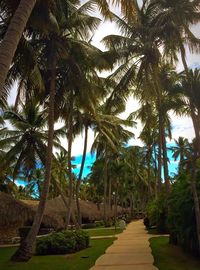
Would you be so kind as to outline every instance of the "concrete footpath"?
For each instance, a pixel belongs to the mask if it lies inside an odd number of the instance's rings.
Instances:
[[[148,241],[150,237],[145,230],[142,220],[138,221],[131,222],[127,227],[122,234],[121,233],[118,237],[110,247],[106,250],[105,254],[98,258],[94,266],[89,270],[157,270],[159,269],[152,265],[154,261]]]

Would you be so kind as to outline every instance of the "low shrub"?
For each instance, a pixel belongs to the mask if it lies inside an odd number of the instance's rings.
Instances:
[[[195,213],[193,195],[192,197],[190,177],[186,175],[181,175],[174,184],[170,195],[169,202],[169,206],[168,223],[170,231],[170,243],[182,246],[185,251],[189,251],[193,254],[198,254],[198,243]],[[197,182],[197,188],[200,196],[200,182]]]
[[[104,226],[104,221],[95,221],[95,223],[96,227],[100,227]]]
[[[96,228],[97,227],[95,223],[90,223],[86,224],[82,224],[81,228],[82,226],[82,229],[89,229]]]
[[[65,231],[54,233],[50,235],[39,238],[36,243],[36,254],[39,255],[44,255],[63,254],[68,254],[73,253],[80,250],[88,247],[89,245],[89,236],[84,232],[80,230],[81,231]]]
[[[147,227],[147,228],[156,227],[158,233],[168,233],[167,215],[168,215],[168,199],[167,195],[163,194],[162,194],[156,199],[155,199],[148,204],[146,211],[146,215],[145,220],[147,221],[148,219],[148,222],[145,222]]]

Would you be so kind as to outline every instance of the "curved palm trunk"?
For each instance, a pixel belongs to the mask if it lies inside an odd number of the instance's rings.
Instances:
[[[50,184],[51,178],[52,156],[53,145],[54,127],[54,104],[55,98],[56,76],[56,62],[54,59],[53,64],[53,68],[51,77],[50,92],[49,104],[48,127],[48,142],[46,158],[44,182],[40,200],[36,214],[34,219],[33,224],[29,233],[25,240],[21,243],[19,248],[16,252],[12,257],[11,260],[14,261],[27,261],[32,257],[32,253],[33,249],[36,239],[42,220],[44,212]]]
[[[11,20],[5,35],[2,42],[1,41],[0,50],[0,99],[1,97],[2,89],[3,89],[7,74],[10,67],[19,42],[26,26],[28,20],[35,5],[36,1],[37,0],[21,0],[17,9]]]
[[[82,176],[85,162],[87,149],[88,135],[88,127],[86,124],[85,129],[85,134],[84,145],[83,154],[82,158],[80,171],[79,174],[77,183],[76,188],[76,200],[77,210],[78,222],[81,227],[82,222],[82,218],[81,215],[79,199],[78,200],[80,188]]]

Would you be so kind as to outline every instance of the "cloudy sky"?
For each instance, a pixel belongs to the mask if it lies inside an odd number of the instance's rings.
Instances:
[[[171,113],[171,117],[173,130],[172,129],[173,139],[176,139],[180,136],[188,138],[190,141],[194,137],[194,133],[192,125],[192,121],[188,118],[182,117],[183,118],[178,117]],[[106,50],[101,42],[104,37],[110,34],[117,34],[118,32],[116,25],[112,22],[108,21],[103,21],[103,19],[98,29],[92,39],[92,43],[96,46],[102,50]],[[81,134],[74,140],[72,151],[72,155],[77,157],[76,163],[79,168],[81,160],[80,156],[83,150],[83,138]],[[139,105],[137,101],[130,97],[127,103],[126,110],[121,116],[123,118],[127,117],[130,113],[138,109]],[[188,53],[190,52],[187,48],[187,61],[188,65],[192,68],[198,67],[200,62],[200,55]],[[138,122],[137,127],[131,130],[135,135],[135,139],[131,139],[129,143],[131,145],[138,145],[136,144],[142,145],[138,137],[142,127],[141,123]],[[92,131],[89,131],[88,154],[86,167],[91,165],[91,164],[94,159],[90,157],[89,153],[91,146],[93,142],[94,135]],[[195,25],[192,29],[195,35],[200,37],[200,27]],[[15,94],[15,87],[13,87],[13,91],[9,99],[10,104],[14,102]],[[170,170],[174,172],[176,165],[172,161],[170,166]],[[177,70],[180,71],[183,69],[181,61],[177,65]],[[112,7],[112,11],[119,13],[119,9]],[[66,140],[63,140],[61,144],[66,145]],[[86,169],[84,174],[88,174],[88,169]],[[94,14],[99,17],[98,11]],[[103,73],[102,76],[108,75],[107,73]],[[173,143],[173,140],[172,141],[168,143]],[[84,0],[80,2],[86,2]]]

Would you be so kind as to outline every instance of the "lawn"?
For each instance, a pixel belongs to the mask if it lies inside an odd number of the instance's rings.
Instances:
[[[176,246],[172,245],[169,244],[169,237],[163,236],[159,237],[153,238],[150,239],[150,243],[155,262],[155,266],[156,266],[161,270],[199,270],[200,268],[200,260],[197,259],[191,255],[188,254],[183,252],[181,248]]]
[[[35,256],[27,263],[13,263],[8,260],[14,252],[16,248],[0,248],[0,269],[5,270],[36,270],[34,269],[43,270],[87,270],[94,265],[97,258],[104,253],[107,248],[112,244],[115,238],[110,239],[105,239],[91,240],[90,247],[74,254],[66,255],[42,256]]]
[[[86,229],[83,230],[87,232],[89,236],[106,236],[119,234],[123,231],[119,228],[116,228],[116,231],[114,227],[108,228],[102,227],[102,228]]]

